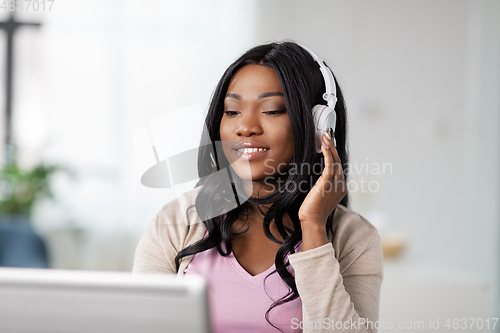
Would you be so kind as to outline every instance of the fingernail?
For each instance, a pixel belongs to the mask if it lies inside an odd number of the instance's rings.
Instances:
[[[328,133],[327,131],[324,131],[325,136],[331,141],[332,139]]]
[[[337,146],[335,138],[334,139],[334,145]]]
[[[328,144],[324,144],[326,143],[322,141],[323,146],[327,149],[329,149],[327,145]]]

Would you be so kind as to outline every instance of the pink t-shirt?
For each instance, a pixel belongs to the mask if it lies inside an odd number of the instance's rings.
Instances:
[[[264,278],[275,269],[274,263],[266,272],[253,276],[242,267],[232,253],[227,257],[223,257],[217,252],[216,247],[203,252],[197,253],[184,271],[185,274],[198,274],[206,279],[209,290],[210,314],[213,333],[226,332],[235,332],[239,333],[252,332],[279,332],[266,321],[265,313],[273,303],[273,300],[277,300],[288,293],[288,286],[276,272],[266,279]],[[300,297],[292,301],[278,306],[271,310],[269,314],[269,319],[271,323],[278,327],[284,332],[301,332],[300,329],[292,329],[292,323],[299,323],[302,319],[302,304]],[[296,252],[303,250],[301,241],[295,248]],[[293,269],[290,264],[288,269],[294,275]]]

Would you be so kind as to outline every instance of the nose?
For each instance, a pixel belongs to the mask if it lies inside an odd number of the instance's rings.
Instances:
[[[235,131],[237,136],[244,136],[248,137],[252,135],[260,135],[263,133],[263,129],[259,120],[257,116],[251,112],[244,112],[238,123]]]

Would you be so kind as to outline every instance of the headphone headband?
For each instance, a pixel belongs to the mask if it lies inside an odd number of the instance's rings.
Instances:
[[[325,101],[327,101],[327,105],[333,110],[337,101],[335,80],[332,73],[326,65],[323,60],[312,51],[303,45],[299,45],[308,52],[319,65],[323,78],[325,83],[326,91],[322,96]]]

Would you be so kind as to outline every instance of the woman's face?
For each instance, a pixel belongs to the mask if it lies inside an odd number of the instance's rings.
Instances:
[[[257,182],[265,181],[265,178],[284,170],[291,159],[294,149],[291,125],[281,85],[275,70],[269,67],[258,65],[246,65],[236,72],[230,82],[224,102],[224,113],[220,125],[220,135],[226,157],[240,178]]]

